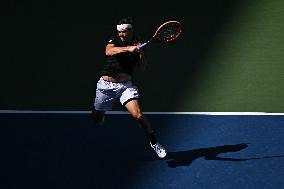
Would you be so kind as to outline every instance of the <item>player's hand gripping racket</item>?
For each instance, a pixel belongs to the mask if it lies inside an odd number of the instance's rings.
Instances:
[[[181,23],[177,21],[168,21],[164,23],[157,28],[153,36],[146,42],[140,45],[139,48],[142,48],[154,41],[158,41],[166,43],[171,42],[175,40],[180,36],[183,31],[183,28]]]

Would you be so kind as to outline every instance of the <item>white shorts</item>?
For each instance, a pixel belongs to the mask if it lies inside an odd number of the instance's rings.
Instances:
[[[139,95],[137,87],[133,85],[132,81],[125,82],[121,83],[117,83],[106,81],[101,78],[100,79],[97,83],[96,96],[94,106],[95,110],[102,111],[108,111],[112,110],[113,105],[116,99],[120,97],[120,102],[123,106],[124,105],[130,100],[139,98]]]

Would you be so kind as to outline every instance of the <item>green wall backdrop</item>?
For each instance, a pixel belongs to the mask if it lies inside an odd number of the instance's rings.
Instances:
[[[0,109],[19,110],[89,110],[94,97],[96,84],[104,59],[104,48],[108,38],[114,30],[115,24],[119,19],[129,15],[133,17],[137,31],[145,40],[150,37],[155,27],[164,21],[171,19],[180,20],[184,25],[184,33],[180,39],[165,46],[157,44],[147,47],[146,52],[149,65],[147,71],[142,73],[137,70],[134,80],[140,89],[142,107],[144,111],[239,111],[284,112],[284,63],[284,2],[280,0],[236,1],[219,0],[176,2],[170,6],[166,6],[164,1],[149,2],[145,1],[138,5],[128,0],[122,2],[103,2],[99,3],[94,1],[32,1],[18,2],[10,0],[1,14],[1,20],[3,31],[1,38],[1,76]],[[116,104],[113,110],[124,110],[120,105]]]

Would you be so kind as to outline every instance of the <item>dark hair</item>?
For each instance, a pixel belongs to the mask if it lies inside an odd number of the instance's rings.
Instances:
[[[131,24],[134,28],[133,24],[133,21],[131,17],[127,17],[122,19],[118,22],[118,25],[123,24]]]

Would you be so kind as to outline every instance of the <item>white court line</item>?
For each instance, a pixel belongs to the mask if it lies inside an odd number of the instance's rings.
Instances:
[[[144,114],[161,115],[170,115],[174,114],[189,115],[284,115],[284,113],[279,113],[259,112],[144,112]],[[30,110],[0,110],[0,114],[88,114],[92,112],[90,111],[54,111],[46,110],[48,111]],[[112,114],[116,115],[123,114],[130,114],[126,111],[108,111],[110,112],[106,112],[106,114]]]

